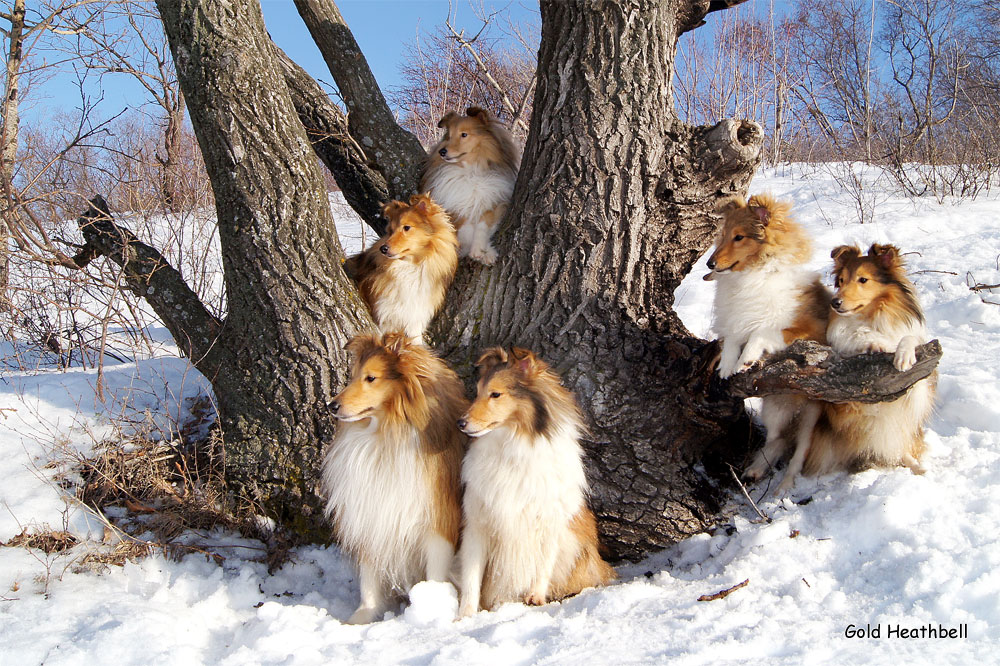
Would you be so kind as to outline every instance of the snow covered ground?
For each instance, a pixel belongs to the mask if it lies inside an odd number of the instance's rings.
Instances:
[[[751,188],[794,200],[796,216],[815,235],[815,268],[827,271],[829,249],[841,243],[893,242],[904,250],[933,334],[944,345],[937,410],[929,430],[928,474],[918,477],[903,469],[799,480],[790,497],[778,502],[768,495],[758,504],[774,521],[764,524],[740,497],[734,496],[735,517],[726,525],[619,570],[621,583],[536,609],[514,604],[455,623],[456,592],[447,584],[421,584],[412,591],[412,605],[386,621],[360,627],[341,624],[357,604],[357,583],[349,561],[334,547],[305,547],[274,576],[253,559],[255,543],[223,531],[200,535],[227,557],[221,565],[197,553],[175,562],[156,555],[99,573],[75,573],[75,562],[103,536],[103,523],[72,501],[56,481],[73,472],[64,466],[67,451],[85,452],[112,431],[117,413],[165,428],[186,413],[190,398],[208,393],[208,383],[183,361],[170,355],[107,367],[103,398],[98,397],[95,371],[5,371],[0,379],[0,456],[9,462],[0,489],[0,543],[28,528],[66,529],[84,541],[73,549],[53,554],[22,548],[0,548],[0,664],[305,664],[338,663],[390,664],[679,663],[996,663],[1000,631],[1000,305],[984,303],[969,283],[1000,283],[1000,192],[958,205],[914,202],[884,193],[877,197],[874,224],[858,225],[853,202],[829,172],[800,166],[762,172]],[[678,310],[693,332],[708,336],[713,284],[702,281],[703,262],[677,290]],[[967,638],[902,638],[893,628],[965,628]],[[696,599],[746,581],[748,585],[719,600],[700,602]],[[850,626],[879,628],[880,637],[847,637]],[[361,238],[349,215],[338,214],[348,232]],[[980,294],[1000,303],[1000,295]]]

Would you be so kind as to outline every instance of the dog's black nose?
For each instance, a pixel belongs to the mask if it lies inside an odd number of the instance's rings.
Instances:
[[[443,148],[439,150],[439,155],[443,157],[445,157],[447,154],[447,149],[445,148]]]
[[[714,259],[710,259],[707,263],[708,268],[709,268],[714,270],[716,266],[717,265],[715,260]]]
[[[464,430],[464,429],[467,425],[467,420],[463,419],[457,419],[457,424],[459,428]]]
[[[831,300],[831,306],[836,309],[839,309],[842,305],[843,301],[841,300],[843,299],[835,298]]]
[[[328,408],[331,412],[336,413],[339,411],[340,405],[338,401],[333,401],[328,404]]]
[[[380,248],[380,252],[385,255],[388,255],[389,251],[389,248],[387,244],[383,244]]]

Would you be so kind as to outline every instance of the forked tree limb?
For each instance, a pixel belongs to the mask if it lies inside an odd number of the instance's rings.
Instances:
[[[146,300],[162,320],[181,349],[205,375],[211,377],[221,361],[221,351],[214,345],[222,328],[222,322],[208,311],[197,295],[187,284],[179,272],[170,265],[160,252],[140,240],[130,231],[116,224],[111,215],[106,200],[98,194],[90,202],[89,208],[76,220],[85,240],[85,244],[73,259],[81,269],[99,256],[106,256],[124,269],[126,285],[132,292]]]
[[[917,361],[910,369],[900,372],[893,367],[893,354],[888,352],[873,352],[850,356],[841,356],[831,348],[811,341],[797,341],[782,351],[769,355],[764,363],[730,377],[728,384],[729,391],[740,398],[780,394],[793,394],[833,403],[859,402],[874,403],[896,400],[917,382],[930,376],[935,370],[942,355],[942,347],[936,339],[916,348]]]
[[[390,198],[385,179],[369,162],[367,154],[350,135],[347,118],[312,77],[293,61],[276,45],[275,51],[296,112],[306,131],[315,152],[336,180],[348,203],[377,234],[382,235],[387,224],[382,215],[382,207]]]
[[[349,131],[368,156],[370,161],[384,176],[390,198],[405,199],[415,192],[426,154],[417,138],[398,124],[381,91],[361,50],[333,0],[295,0],[295,5],[324,58],[347,108]]]

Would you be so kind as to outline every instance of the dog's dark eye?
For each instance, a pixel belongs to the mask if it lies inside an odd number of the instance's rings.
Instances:
[[[462,132],[461,135],[462,138],[464,138],[468,137],[468,133],[464,132]]]
[[[372,375],[369,375],[365,377],[365,381],[369,383],[371,383],[375,381],[376,377]]]
[[[834,284],[835,287],[838,288],[840,287],[841,281],[839,277],[835,279]]]
[[[495,391],[490,394],[490,398],[499,398],[501,395],[501,393]]]
[[[868,282],[868,278],[862,277],[858,278],[858,280],[859,283],[863,284]]]
[[[403,227],[403,232],[408,231],[412,228],[408,225],[407,225]]]
[[[733,237],[733,241],[736,242],[740,241],[744,239],[744,236],[742,235],[736,235]]]

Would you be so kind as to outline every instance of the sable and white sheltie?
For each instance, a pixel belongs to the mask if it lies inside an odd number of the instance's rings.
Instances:
[[[580,592],[585,588],[604,584],[615,578],[615,572],[599,555],[595,518],[586,503],[587,487],[579,438],[583,428],[581,415],[571,393],[560,385],[558,376],[541,360],[528,350],[493,348],[479,358],[478,396],[458,424],[472,439],[462,467],[464,527],[460,555],[461,616],[513,600],[536,606]]]
[[[724,378],[749,367],[765,354],[781,350],[796,339],[809,339],[824,342],[829,310],[830,295],[819,275],[804,268],[811,255],[811,242],[802,228],[789,217],[790,204],[777,201],[768,194],[755,195],[747,202],[740,198],[732,199],[721,208],[724,220],[708,265],[717,284],[713,311],[714,329],[723,341],[718,373]],[[749,478],[758,479],[785,453],[787,436],[794,425],[796,447],[779,490],[787,490],[801,470],[808,449],[810,433],[820,410],[819,404],[800,397],[777,395],[762,398],[761,419],[767,431],[767,443],[744,473]]]
[[[447,289],[455,275],[458,259],[456,234],[447,214],[427,193],[411,196],[409,204],[394,200],[385,205],[384,213],[389,222],[386,234],[368,249],[345,262],[345,271],[357,282],[360,293],[382,332],[402,330],[415,341],[420,341],[426,328],[443,303]]]
[[[894,365],[897,370],[907,370],[916,362],[915,347],[927,340],[924,317],[911,283],[906,276],[899,250],[895,246],[873,244],[864,257],[856,246],[840,246],[833,250],[836,293],[832,301],[832,313],[827,334],[829,343],[839,354],[850,355],[873,351],[894,352]],[[816,426],[805,468],[807,473],[820,474],[846,468],[905,465],[918,474],[924,472],[920,459],[925,449],[923,427],[932,412],[937,373],[913,385],[904,396],[894,401],[871,404],[860,403],[824,404],[822,416]]]
[[[454,426],[468,405],[458,376],[423,345],[413,344],[399,331],[381,336],[358,335],[346,346],[353,354],[352,381],[329,405],[340,424],[322,467],[322,485],[327,499],[326,514],[332,518],[338,542],[357,562],[360,572],[361,603],[348,622],[365,624],[381,617],[392,600],[421,580],[447,581],[459,536],[461,517],[460,469],[466,438]]]
[[[510,202],[520,162],[520,151],[510,132],[489,112],[477,107],[470,107],[464,117],[452,112],[442,118],[438,126],[445,129],[444,138],[430,151],[421,184],[421,189],[428,192],[448,211],[457,230],[461,256],[468,256],[488,265],[495,262],[497,254],[491,243],[494,228],[502,219]]]

